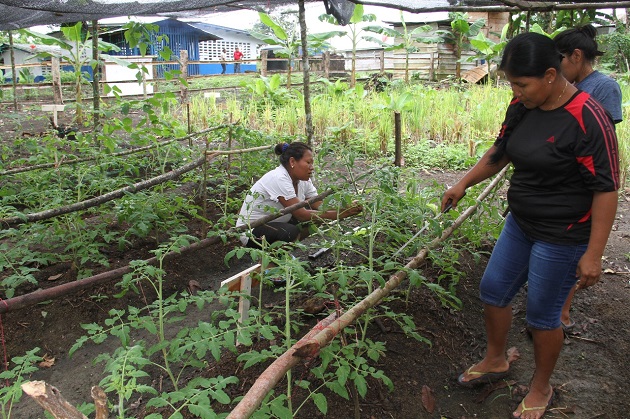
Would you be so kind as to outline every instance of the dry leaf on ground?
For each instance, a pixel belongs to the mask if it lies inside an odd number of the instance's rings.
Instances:
[[[435,409],[436,402],[434,394],[431,388],[426,385],[423,385],[422,390],[422,402],[425,409],[428,413],[433,413]]]

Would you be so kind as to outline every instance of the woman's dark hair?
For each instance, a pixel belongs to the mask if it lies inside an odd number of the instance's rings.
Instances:
[[[597,30],[590,24],[565,30],[557,35],[554,40],[557,48],[562,54],[572,54],[575,49],[581,50],[586,60],[593,62],[597,56],[603,55],[603,52],[598,50],[598,45],[595,39],[597,35]]]
[[[304,143],[300,142],[293,142],[289,144],[287,143],[281,143],[276,145],[274,149],[275,154],[280,156],[279,159],[280,163],[285,167],[288,167],[289,161],[291,157],[298,161],[302,159],[306,151],[312,151],[311,147]]]
[[[546,36],[537,33],[529,32],[520,34],[515,37],[506,45],[499,68],[507,74],[514,77],[535,77],[542,78],[549,68],[555,68],[559,73],[561,61],[563,57],[558,51],[553,40]]]

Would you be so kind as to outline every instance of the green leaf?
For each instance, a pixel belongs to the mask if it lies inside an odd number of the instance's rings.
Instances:
[[[357,391],[362,398],[364,398],[367,393],[367,384],[365,378],[361,375],[357,374],[354,378],[353,381],[357,389]]]
[[[272,20],[270,16],[262,12],[259,12],[259,16],[262,23],[272,29],[277,38],[283,41],[287,41],[288,37],[286,33],[282,27]]]
[[[212,392],[212,394],[215,400],[222,404],[226,405],[230,403],[230,398],[223,390],[219,389]]]
[[[326,415],[327,413],[327,400],[325,396],[323,394],[319,393],[313,393],[312,396],[314,402],[317,407],[322,414]]]
[[[208,406],[204,405],[189,405],[188,410],[193,414],[199,417],[204,418],[212,418],[217,416],[215,412]]]

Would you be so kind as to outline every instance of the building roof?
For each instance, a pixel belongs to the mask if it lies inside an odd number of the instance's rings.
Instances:
[[[59,24],[68,22],[89,21],[112,17],[133,15],[144,16],[183,17],[192,18],[203,15],[247,9],[256,10],[263,8],[272,8],[295,4],[295,0],[241,0],[237,1],[213,0],[65,0],[61,1],[41,0],[0,0],[0,4],[3,12],[0,16],[0,30],[11,30],[41,25]],[[585,0],[563,1],[505,0],[352,0],[356,3],[388,7],[417,13],[435,11],[470,11],[474,9],[515,11],[520,10],[535,10],[544,11],[583,8],[613,8],[630,7],[630,1],[589,1]],[[348,5],[348,0],[332,0],[328,3],[344,8]]]
[[[249,37],[257,41],[257,39],[251,36],[248,31],[211,24],[200,22],[184,22],[189,25],[207,33],[215,34],[221,31],[226,32],[230,32],[241,35]],[[221,37],[217,39],[222,39]]]
[[[40,45],[32,44],[13,44],[14,49],[22,51],[33,54],[44,52],[57,57],[62,57],[62,49],[57,46]],[[4,52],[10,48],[9,44],[2,44],[0,47],[0,52]]]

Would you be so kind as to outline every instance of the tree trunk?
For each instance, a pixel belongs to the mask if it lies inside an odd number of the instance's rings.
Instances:
[[[310,99],[310,72],[308,56],[307,33],[307,28],[305,20],[305,11],[304,0],[299,0],[299,18],[301,35],[303,72],[303,91],[305,114],[305,119],[307,143],[310,147],[312,144],[313,136],[314,132],[312,120],[312,115]]]

